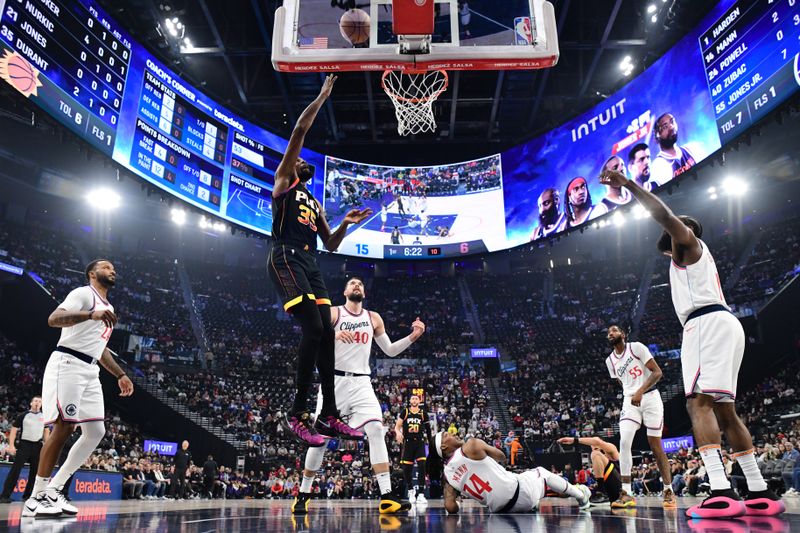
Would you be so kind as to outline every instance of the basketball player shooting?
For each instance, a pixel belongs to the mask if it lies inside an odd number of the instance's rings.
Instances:
[[[133,393],[134,385],[117,363],[106,346],[117,320],[113,307],[108,300],[108,290],[115,286],[116,274],[113,264],[106,260],[94,260],[84,270],[89,285],[72,290],[48,319],[49,326],[62,329],[59,343],[49,359],[44,372],[42,402],[45,425],[53,424],[53,430],[41,450],[37,475],[31,497],[26,501],[22,514],[26,517],[47,517],[74,516],[79,512],[66,498],[68,480],[89,457],[105,435],[103,394],[99,376],[99,364],[117,378],[121,396],[126,397]],[[77,425],[81,425],[81,436],[72,447],[56,475],[49,478],[66,441]]]
[[[739,371],[744,353],[745,337],[741,324],[730,311],[723,296],[717,269],[709,249],[701,239],[702,227],[698,221],[688,216],[677,216],[657,197],[620,173],[606,170],[599,180],[605,185],[627,188],[664,230],[658,241],[658,250],[671,258],[669,270],[672,300],[677,315],[684,329],[681,350],[682,372],[688,411],[692,422],[695,439],[709,477],[712,492],[702,503],[689,508],[685,513],[692,518],[728,518],[746,515],[775,515],[785,511],[785,505],[767,486],[756,462],[751,435],[736,413],[734,402]],[[721,459],[721,431],[725,433],[746,478],[749,493],[744,503],[732,488]]]
[[[445,431],[435,434],[434,441],[437,459],[431,453],[431,477],[441,475],[441,465],[440,460],[444,460],[444,505],[447,513],[457,513],[459,509],[458,494],[462,495],[479,503],[494,513],[521,513],[534,511],[548,490],[575,498],[583,511],[590,508],[591,491],[584,485],[571,485],[564,478],[541,467],[518,474],[510,472],[502,466],[506,461],[505,453],[477,438],[470,438],[466,442]]]
[[[612,508],[631,508],[637,506],[631,490],[632,448],[634,436],[643,424],[646,429],[649,445],[654,455],[662,477],[663,489],[663,508],[677,508],[677,502],[671,487],[672,480],[670,467],[661,442],[663,423],[663,403],[660,393],[656,387],[663,374],[660,368],[647,347],[640,342],[627,342],[626,335],[618,325],[612,325],[608,328],[607,339],[612,351],[605,360],[610,377],[615,380],[622,386],[624,399],[619,421],[620,433],[620,464],[623,493],[620,498],[611,503]]]
[[[362,304],[367,295],[361,278],[353,277],[346,284],[344,294],[346,301],[344,305],[332,308],[332,318],[336,336],[335,349],[335,397],[342,416],[355,428],[363,428],[369,443],[370,460],[381,494],[379,509],[380,514],[390,514],[409,510],[412,505],[393,494],[391,483],[389,455],[384,437],[385,429],[382,423],[382,411],[371,384],[369,360],[373,340],[388,357],[396,357],[409,348],[425,332],[425,324],[418,319],[412,325],[412,333],[404,338],[393,343],[386,333],[384,322],[378,313],[364,309]],[[292,504],[292,514],[307,514],[313,481],[323,462],[325,447],[312,447],[307,450],[300,492]],[[323,401],[318,395],[317,416],[321,412]]]
[[[362,440],[364,433],[353,429],[339,419],[334,392],[334,332],[331,319],[331,301],[316,260],[317,236],[329,252],[336,251],[346,235],[347,228],[364,220],[373,212],[369,209],[349,211],[338,228],[331,232],[320,205],[306,186],[314,174],[310,165],[300,157],[305,137],[322,106],[331,94],[336,78],[330,74],[325,80],[318,96],[302,113],[292,133],[285,153],[275,175],[275,184],[272,195],[273,229],[273,244],[270,254],[268,271],[285,309],[300,323],[302,331],[297,364],[296,393],[292,407],[282,421],[285,428],[299,441],[310,446],[324,446],[325,437]],[[321,414],[312,428],[307,406],[308,396],[315,366],[320,375],[323,404]]]

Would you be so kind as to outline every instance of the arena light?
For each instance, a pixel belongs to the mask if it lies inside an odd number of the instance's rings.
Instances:
[[[620,227],[624,224],[625,220],[625,219],[621,212],[617,211],[616,211],[612,217],[612,220],[615,226]]]
[[[171,219],[174,224],[181,226],[186,223],[186,213],[183,209],[173,208],[171,211]]]
[[[650,217],[650,213],[642,205],[637,203],[632,210],[633,217],[637,220],[639,220]]]
[[[658,21],[658,17],[655,13],[653,16],[652,14],[651,21],[652,23],[656,23]]]
[[[747,191],[748,187],[747,183],[740,179],[736,177],[726,177],[722,184],[722,187],[726,194],[739,197],[744,195]]]
[[[619,66],[620,70],[622,71],[624,76],[628,76],[633,72],[634,67],[631,56],[625,56],[621,62]]]
[[[200,219],[198,224],[201,229],[205,229],[212,230],[216,232],[223,232],[227,230],[228,226],[221,222],[212,220],[203,215]]]
[[[121,203],[121,198],[117,193],[110,189],[104,188],[90,190],[84,199],[94,208],[100,210],[110,210],[118,208]]]
[[[647,9],[647,13],[650,14],[655,13],[657,9],[657,6],[654,4],[650,4]]]

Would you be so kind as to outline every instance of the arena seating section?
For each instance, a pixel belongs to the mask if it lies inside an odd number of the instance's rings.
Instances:
[[[513,427],[503,428],[501,417],[490,408],[492,391],[483,367],[460,357],[464,346],[475,340],[462,304],[458,278],[367,278],[368,307],[381,313],[393,340],[406,335],[417,315],[428,324],[428,333],[403,356],[418,360],[414,367],[387,364],[388,375],[374,375],[373,382],[384,411],[386,426],[392,426],[412,386],[423,386],[440,428],[478,435],[501,447],[506,428],[529,438],[548,438],[567,433],[614,435],[621,400],[618,386],[609,380],[603,359],[609,352],[604,333],[609,322],[632,326],[642,274],[653,255],[647,250],[638,256],[507,275],[465,274],[464,279],[474,302],[486,343],[499,346],[517,369],[501,373],[500,385]],[[296,447],[284,436],[275,418],[291,399],[295,346],[300,333],[294,322],[283,314],[263,268],[222,268],[198,262],[184,264],[211,357],[200,352],[174,258],[124,254],[42,226],[4,224],[0,229],[0,260],[35,272],[57,300],[82,283],[85,256],[106,255],[114,260],[120,278],[111,298],[120,315],[120,324],[139,336],[156,338],[158,350],[196,352],[196,363],[179,368],[136,361],[146,376],[191,410],[212,418],[233,437],[247,442],[245,477],[222,471],[215,492],[220,497],[284,497],[297,490],[299,461]],[[724,285],[739,261],[743,266],[738,283],[728,293],[737,310],[763,302],[796,272],[800,256],[800,219],[765,225],[752,255],[741,261],[752,233],[733,234],[710,240]],[[764,466],[787,468],[787,460],[777,456],[783,437],[796,442],[800,429],[776,418],[781,413],[796,410],[797,366],[790,367],[759,385],[758,391],[742,395],[740,408],[763,446]],[[38,392],[42,371],[6,339],[0,339],[0,363],[6,371],[0,383],[0,427],[3,440],[15,413],[25,409],[31,395]],[[680,328],[670,303],[666,266],[656,256],[647,303],[640,317],[638,338],[664,352],[679,347]],[[324,497],[361,497],[376,493],[367,460],[354,443],[330,453],[331,466],[315,487]],[[141,432],[111,414],[107,438],[91,465],[114,470],[127,460],[160,461],[141,452]],[[678,359],[658,358],[665,372],[664,387],[680,384]],[[346,277],[327,276],[334,302],[339,303]],[[399,450],[389,431],[391,457],[396,462]],[[544,278],[550,277],[551,291],[545,290]],[[686,466],[692,452],[679,460]],[[7,444],[0,443],[0,457]]]

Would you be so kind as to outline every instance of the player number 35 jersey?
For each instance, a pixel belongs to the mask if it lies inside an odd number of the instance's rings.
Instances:
[[[653,357],[649,350],[644,344],[637,342],[627,342],[624,350],[621,356],[612,350],[611,354],[606,359],[606,366],[612,379],[619,379],[622,383],[624,396],[632,396],[642,386],[649,377],[652,372],[645,366]]]
[[[464,496],[474,500],[489,508],[493,512],[499,511],[505,507],[514,495],[518,484],[516,475],[508,471],[491,458],[487,457],[478,461],[465,457],[461,449],[458,449],[444,467],[444,472],[447,482],[459,491]]]
[[[114,328],[107,328],[102,321],[88,320],[73,326],[62,328],[58,345],[75,350],[96,359],[100,359]],[[73,312],[84,311],[98,311],[107,310],[114,311],[113,306],[101,297],[99,293],[91,286],[85,286],[72,290],[61,305],[57,308]]]

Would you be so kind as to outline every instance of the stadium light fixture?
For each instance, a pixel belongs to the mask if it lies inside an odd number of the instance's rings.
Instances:
[[[650,214],[642,205],[637,203],[637,204],[633,206],[632,211],[633,216],[637,220],[648,218]]]
[[[739,197],[744,195],[747,191],[748,187],[747,183],[740,179],[736,177],[729,176],[723,181],[722,185],[723,189],[727,194],[731,196],[735,196]]]
[[[652,15],[651,20],[652,23],[656,23],[658,21],[658,17],[657,14],[653,14],[655,15]]]
[[[121,203],[121,197],[117,193],[110,189],[104,188],[90,190],[85,199],[94,209],[106,211],[115,209],[119,207]]]
[[[657,6],[654,4],[650,4],[647,9],[647,13],[650,14],[655,13],[657,9]]]
[[[624,217],[621,212],[618,211],[612,216],[612,220],[615,226],[620,227],[624,224],[625,220]]]
[[[633,72],[634,67],[631,56],[625,56],[621,62],[619,66],[620,70],[622,71],[624,76],[628,76]]]
[[[171,218],[172,222],[179,226],[183,226],[186,222],[186,213],[183,209],[175,208],[171,208]]]

